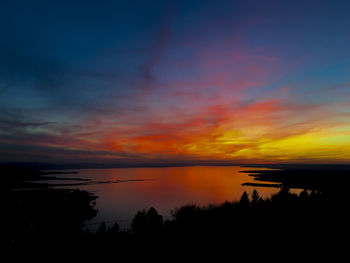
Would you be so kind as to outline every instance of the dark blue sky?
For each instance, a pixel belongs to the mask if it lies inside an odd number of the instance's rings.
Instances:
[[[84,1],[12,1],[0,2],[0,161],[43,161],[66,162],[74,160],[112,162],[123,160],[229,160],[253,162],[270,161],[344,162],[350,158],[349,88],[350,78],[350,26],[350,1]],[[302,146],[306,139],[310,141],[310,147]],[[291,146],[299,143],[301,147],[296,150]]]

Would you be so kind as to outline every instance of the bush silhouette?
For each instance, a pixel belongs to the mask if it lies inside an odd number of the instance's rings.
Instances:
[[[132,222],[132,229],[133,233],[138,234],[143,234],[156,233],[160,231],[163,225],[163,217],[160,215],[158,213],[152,206],[146,213],[145,209],[141,211],[137,212]]]

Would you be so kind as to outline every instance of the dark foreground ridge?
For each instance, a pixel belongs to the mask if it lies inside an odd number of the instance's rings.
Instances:
[[[1,212],[0,224],[1,230],[1,247],[16,251],[41,249],[46,251],[59,248],[60,251],[73,251],[78,253],[99,252],[132,253],[138,251],[167,251],[174,253],[189,249],[193,252],[208,247],[213,250],[229,247],[233,251],[242,252],[284,249],[296,254],[300,249],[310,249],[310,244],[320,249],[339,242],[349,234],[349,217],[348,213],[350,197],[345,184],[347,173],[332,173],[339,182],[340,188],[334,189],[335,185],[328,183],[325,179],[327,175],[319,171],[320,178],[313,171],[309,175],[305,170],[300,174],[295,170],[259,172],[254,174],[260,181],[276,183],[282,185],[278,193],[267,199],[261,198],[257,190],[250,196],[244,192],[239,202],[226,202],[220,205],[201,207],[194,205],[184,206],[174,210],[170,219],[166,220],[153,208],[137,212],[132,223],[132,229],[126,231],[120,229],[117,223],[109,227],[102,223],[97,232],[92,233],[84,229],[84,222],[94,217],[97,212],[94,207],[97,196],[85,191],[61,189],[39,189],[27,187],[23,190],[14,190],[18,185],[22,186],[29,180],[40,179],[40,172],[8,169],[2,171],[2,178],[7,178],[1,188],[0,208]],[[290,186],[304,189],[298,194],[291,193]]]

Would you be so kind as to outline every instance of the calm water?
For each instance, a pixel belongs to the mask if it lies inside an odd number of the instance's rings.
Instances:
[[[67,177],[75,177],[91,179],[94,181],[112,181],[119,180],[122,182],[116,183],[108,183],[78,186],[72,187],[93,192],[99,197],[96,202],[96,208],[99,210],[97,216],[87,226],[93,230],[94,226],[103,221],[108,222],[118,221],[122,228],[126,228],[130,226],[131,220],[138,210],[154,207],[164,216],[169,216],[172,209],[188,204],[208,205],[209,204],[219,204],[227,200],[230,201],[239,200],[243,191],[252,192],[254,188],[246,186],[241,186],[242,183],[254,181],[252,177],[245,173],[239,173],[239,171],[250,170],[253,168],[234,166],[209,167],[205,166],[198,166],[194,167],[145,168],[88,169],[79,169],[77,175],[61,175]],[[278,191],[276,188],[260,187],[257,189],[264,198]],[[145,180],[143,181],[131,181],[133,180]]]

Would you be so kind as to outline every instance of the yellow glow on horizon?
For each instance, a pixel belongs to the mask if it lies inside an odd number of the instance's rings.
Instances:
[[[206,138],[196,141],[191,142],[186,148],[187,153],[203,156],[210,156],[214,158],[248,160],[286,161],[291,160],[346,160],[350,160],[350,128],[344,125],[343,127],[329,128],[314,130],[301,134],[293,135],[287,135],[283,137],[274,136],[268,133],[268,129],[256,129],[252,132],[245,133],[233,130],[227,131],[211,140]]]

